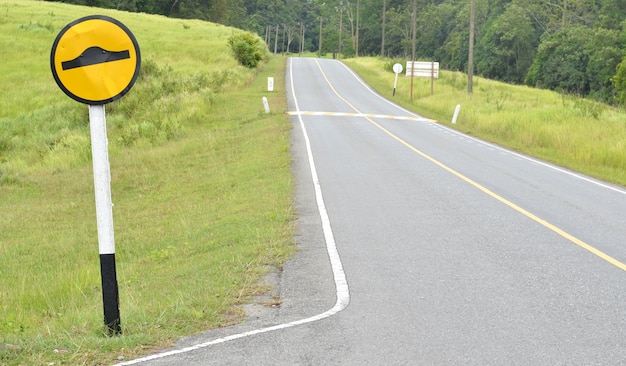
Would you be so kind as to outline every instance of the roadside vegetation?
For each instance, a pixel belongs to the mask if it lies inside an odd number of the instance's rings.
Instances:
[[[227,42],[242,31],[205,22],[25,0],[0,2],[0,45],[3,55],[0,65],[0,298],[0,365],[81,365],[110,364],[166,345],[182,336],[241,321],[245,317],[240,307],[253,295],[267,290],[258,283],[266,272],[278,268],[294,250],[292,240],[292,179],[290,171],[289,132],[284,85],[284,57],[269,58],[263,43],[259,42],[263,59],[255,69],[239,65]],[[110,15],[125,24],[137,38],[142,54],[141,74],[132,90],[119,101],[106,105],[121,317],[123,335],[107,338],[104,326],[87,106],[70,99],[58,88],[51,74],[49,59],[52,42],[64,25],[90,14]],[[267,93],[267,76],[275,77],[275,92]],[[266,96],[273,112],[266,115],[261,97]]]
[[[81,365],[107,364],[157,350],[180,337],[244,320],[241,306],[254,295],[266,291],[259,281],[267,271],[279,268],[293,253],[293,205],[289,129],[284,83],[285,57],[270,54],[252,34],[207,22],[27,0],[0,0],[0,46],[4,52],[0,70],[0,340],[0,365]],[[580,98],[476,78],[472,96],[467,95],[466,74],[442,70],[431,97],[429,79],[415,79],[412,101],[409,95],[410,79],[400,76],[394,97],[392,64],[406,60],[359,58],[344,60],[384,96],[420,114],[470,134],[618,184],[626,185],[626,116],[622,110]],[[64,95],[52,78],[49,62],[51,44],[62,27],[74,20],[94,13],[112,16],[128,26],[137,38],[142,54],[142,71],[133,89],[121,99],[106,106],[111,169],[122,335],[107,338],[103,320],[88,116],[88,108]],[[461,113],[454,127],[450,122],[455,106],[461,104]],[[275,92],[266,92],[268,76],[275,78]],[[260,98],[267,96],[272,113],[266,114]]]
[[[626,185],[626,113],[623,108],[615,107],[587,99],[529,87],[511,85],[487,79],[474,77],[473,94],[467,94],[467,74],[443,70],[435,82],[432,96],[430,78],[414,78],[413,97],[411,101],[410,77],[399,74],[396,95],[392,96],[394,76],[392,69],[394,63],[401,63],[406,69],[406,60],[395,60],[376,58],[357,58],[343,60],[382,95],[412,111],[469,134],[595,177],[621,185]],[[456,105],[462,105],[456,125],[451,123]]]

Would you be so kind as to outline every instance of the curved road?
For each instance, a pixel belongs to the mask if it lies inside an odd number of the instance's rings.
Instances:
[[[297,178],[298,240],[300,251],[279,275],[282,307],[253,315],[247,323],[181,340],[176,349],[124,364],[166,365],[626,365],[626,227],[623,216],[626,212],[626,191],[498,147],[457,132],[409,112],[380,97],[339,61],[299,58],[288,59],[287,89],[294,128],[293,141],[294,170]]]

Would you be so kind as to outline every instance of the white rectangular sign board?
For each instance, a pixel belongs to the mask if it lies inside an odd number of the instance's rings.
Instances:
[[[406,76],[411,76],[412,72],[414,77],[434,78],[438,78],[439,68],[439,62],[424,62],[414,61],[416,62],[407,61],[406,68]]]

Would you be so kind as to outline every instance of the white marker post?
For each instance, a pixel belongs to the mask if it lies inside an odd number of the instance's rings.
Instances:
[[[76,101],[89,105],[89,112],[97,222],[105,326],[109,335],[118,335],[122,333],[119,306],[119,298],[115,258],[115,249],[110,182],[111,178],[108,156],[108,145],[104,104],[110,103],[124,96],[134,84],[139,74],[141,59],[138,43],[130,30],[120,22],[107,16],[93,15],[78,19],[65,26],[57,36],[53,44],[50,57],[51,68],[54,79],[63,92]]]
[[[269,76],[267,80],[268,82],[267,90],[271,92],[272,91],[274,90],[274,78]]]
[[[460,111],[461,105],[457,105],[454,112],[452,120],[452,124],[456,124],[457,119]]]
[[[270,113],[270,109],[269,105],[268,100],[266,97],[262,97],[262,100],[264,107],[266,115]]]
[[[96,207],[97,228],[99,248],[105,324],[111,333],[121,334],[121,322],[120,318],[118,285],[116,272],[114,232],[110,183],[110,166],[108,158],[108,142],[106,130],[106,121],[104,105],[89,105],[89,112],[94,180]]]
[[[401,64],[397,63],[393,65],[393,70],[395,74],[395,78],[392,96],[395,96],[396,86],[397,86],[398,74],[402,72],[403,71],[403,67]]]

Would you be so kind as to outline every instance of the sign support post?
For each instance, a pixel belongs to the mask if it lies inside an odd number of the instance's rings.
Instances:
[[[393,70],[395,74],[395,77],[393,91],[392,96],[395,96],[396,86],[397,86],[398,74],[402,72],[403,70],[403,68],[401,64],[397,63],[393,65]]]
[[[99,246],[104,313],[104,321],[110,335],[116,335],[121,334],[121,324],[119,306],[119,296],[115,260],[115,248],[110,181],[110,165],[108,159],[108,142],[106,130],[106,121],[104,105],[89,105],[89,112],[91,139],[96,210],[98,239]]]

